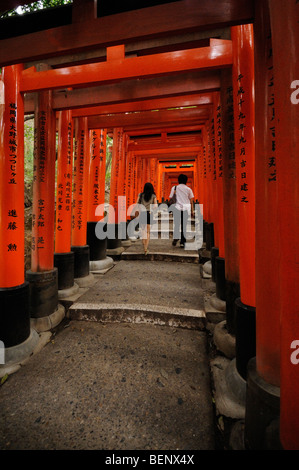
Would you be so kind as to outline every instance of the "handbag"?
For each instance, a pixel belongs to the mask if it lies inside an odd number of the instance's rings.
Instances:
[[[176,186],[175,186],[173,195],[168,202],[168,207],[169,207],[174,204],[175,204],[177,200],[176,199]]]

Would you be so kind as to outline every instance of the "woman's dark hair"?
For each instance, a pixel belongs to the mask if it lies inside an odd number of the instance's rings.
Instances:
[[[180,184],[185,184],[187,183],[188,177],[184,174],[180,174],[178,178],[179,185]]]
[[[146,183],[145,183],[143,192],[141,196],[143,195],[145,202],[148,202],[151,198],[154,193],[155,195],[155,192],[152,184],[148,182]]]

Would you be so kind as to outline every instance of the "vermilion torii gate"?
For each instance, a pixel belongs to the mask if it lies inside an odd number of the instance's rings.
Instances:
[[[265,437],[280,417],[280,440],[284,449],[299,449],[299,410],[295,395],[299,385],[298,344],[298,256],[293,236],[298,232],[298,195],[297,184],[298,162],[298,103],[292,97],[292,83],[298,79],[298,33],[299,3],[279,0],[260,0],[253,11],[253,2],[231,1],[203,1],[200,10],[197,1],[181,1],[134,10],[134,28],[130,11],[101,17],[94,14],[94,2],[77,1],[73,4],[72,23],[64,26],[49,25],[43,30],[1,40],[0,61],[2,67],[0,102],[0,245],[2,260],[0,271],[0,339],[4,343],[7,356],[21,358],[32,350],[38,339],[33,327],[42,322],[50,327],[63,317],[58,302],[57,270],[54,266],[54,253],[74,253],[73,247],[85,261],[82,278],[89,277],[87,230],[88,221],[94,224],[94,204],[102,200],[103,172],[90,150],[95,133],[116,132],[122,138],[114,148],[114,165],[118,164],[119,177],[113,172],[113,195],[127,195],[130,203],[134,202],[139,189],[138,175],[151,177],[158,159],[169,155],[168,139],[176,133],[187,136],[196,131],[200,140],[195,155],[198,198],[203,205],[205,222],[213,225],[220,265],[225,261],[225,297],[227,304],[227,328],[236,338],[236,362],[230,367],[236,370],[246,388],[245,438],[248,449],[265,448]],[[24,228],[23,127],[24,113],[35,113],[36,139],[32,241],[33,247],[31,271],[24,274]],[[66,157],[63,179],[56,191],[56,224],[54,232],[55,174],[55,120],[70,109],[73,116],[67,120],[76,132],[73,167]],[[138,149],[137,135],[147,136],[149,149]],[[70,174],[73,183],[71,220],[68,209]],[[225,39],[215,29],[221,27],[232,27]],[[177,151],[178,162],[188,146],[185,141]],[[28,2],[7,0],[5,8]],[[67,140],[68,130],[59,125],[62,140]],[[161,142],[154,148],[154,137],[161,134]],[[204,33],[191,40],[189,34]],[[64,158],[59,151],[59,166]],[[75,284],[72,277],[67,287]],[[60,238],[61,230],[68,234]]]

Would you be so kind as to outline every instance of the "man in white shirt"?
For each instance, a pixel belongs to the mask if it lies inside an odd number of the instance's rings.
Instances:
[[[194,196],[192,189],[186,185],[188,178],[185,174],[180,174],[178,178],[178,185],[172,187],[169,197],[170,199],[176,191],[176,201],[175,205],[171,209],[173,213],[174,222],[174,226],[173,239],[172,245],[175,246],[180,237],[180,246],[184,248],[185,246],[186,238],[185,238],[188,216],[191,211],[191,215],[194,216],[194,206],[193,202]]]

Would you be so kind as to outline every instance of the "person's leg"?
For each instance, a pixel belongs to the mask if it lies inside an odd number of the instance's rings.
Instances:
[[[147,212],[147,223],[145,229],[145,233],[144,248],[145,254],[147,254],[149,242],[150,236],[150,212]]]
[[[180,212],[178,209],[174,208],[173,211],[173,240],[172,245],[175,246],[178,241],[180,237]]]
[[[181,211],[181,224],[180,245],[181,247],[185,247],[186,240],[185,236],[186,234],[187,226],[188,212],[186,211]]]
[[[146,225],[142,225],[141,228],[142,242],[144,250],[145,252],[146,248],[147,234],[147,230]]]
[[[148,223],[147,228],[147,237],[145,241],[145,249],[147,255],[148,248],[150,237],[150,226]]]

